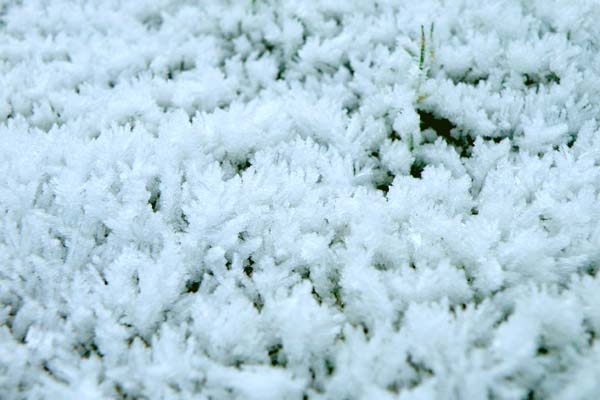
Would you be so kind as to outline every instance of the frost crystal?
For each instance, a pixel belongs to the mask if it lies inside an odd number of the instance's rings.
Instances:
[[[0,399],[600,399],[600,282],[600,112],[599,8],[597,0],[308,1],[95,1],[0,1]]]

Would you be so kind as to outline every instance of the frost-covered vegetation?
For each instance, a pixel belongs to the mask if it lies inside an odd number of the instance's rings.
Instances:
[[[0,1],[0,399],[600,399],[600,179],[600,5],[597,0],[240,1]]]

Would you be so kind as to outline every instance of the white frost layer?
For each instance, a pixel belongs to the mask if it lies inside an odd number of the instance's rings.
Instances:
[[[303,399],[597,399],[600,391],[600,278],[596,274],[600,259],[600,52],[600,8],[596,0],[312,1],[81,1],[0,1],[0,399]],[[422,25],[425,39],[420,63]]]

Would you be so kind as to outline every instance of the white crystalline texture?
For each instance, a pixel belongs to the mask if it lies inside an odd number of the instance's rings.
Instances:
[[[280,0],[132,1],[0,0],[0,399],[591,399],[600,399],[600,115],[600,7],[597,0],[432,0],[406,1]]]

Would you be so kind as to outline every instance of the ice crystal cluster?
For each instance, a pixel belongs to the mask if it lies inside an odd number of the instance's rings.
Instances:
[[[0,1],[0,399],[403,399],[599,399],[600,395],[600,140],[600,3],[596,0],[310,0],[261,0]]]

